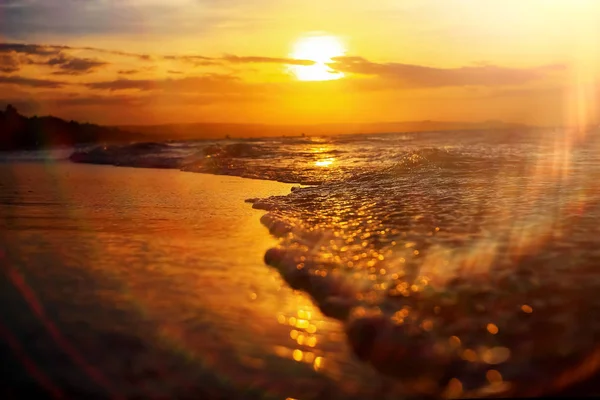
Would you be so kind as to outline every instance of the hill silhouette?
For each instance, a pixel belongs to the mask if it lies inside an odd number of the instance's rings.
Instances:
[[[87,123],[81,123],[74,121],[68,121],[52,116],[34,117],[26,117],[18,113],[15,107],[9,104],[4,111],[0,111],[0,150],[6,151],[13,150],[31,150],[49,148],[59,146],[71,146],[90,143],[105,143],[126,142],[144,140],[146,136],[135,132],[127,131],[114,127],[108,127]]]

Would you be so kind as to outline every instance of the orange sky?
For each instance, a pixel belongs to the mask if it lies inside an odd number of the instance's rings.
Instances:
[[[423,120],[479,121],[491,119],[538,124],[598,123],[598,107],[600,59],[600,0],[429,0],[409,1],[387,0],[302,0],[34,0],[2,0],[0,10],[0,103],[12,102],[25,113],[52,114],[67,118],[110,124],[137,124],[183,122],[258,122],[275,124]]]

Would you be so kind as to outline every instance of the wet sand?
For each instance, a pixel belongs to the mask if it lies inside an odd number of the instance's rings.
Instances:
[[[278,243],[259,222],[262,212],[251,208],[244,199],[289,193],[292,185],[264,181],[163,170],[122,168],[62,163],[0,164],[0,360],[5,370],[0,379],[0,398],[19,398],[35,395],[39,398],[275,398],[362,398],[376,396],[382,382],[370,369],[356,362],[350,354],[339,323],[323,316],[305,295],[288,288],[277,273],[262,262],[265,251]]]

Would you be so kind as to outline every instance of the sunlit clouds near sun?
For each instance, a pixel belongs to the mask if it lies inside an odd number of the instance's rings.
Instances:
[[[345,55],[346,50],[342,41],[334,36],[326,35],[313,35],[300,38],[295,43],[290,57],[297,59],[304,59],[314,61],[314,65],[307,66],[297,65],[290,66],[289,69],[300,81],[321,81],[338,79],[344,77],[344,73],[338,71],[334,71],[327,65],[333,62],[333,58]]]

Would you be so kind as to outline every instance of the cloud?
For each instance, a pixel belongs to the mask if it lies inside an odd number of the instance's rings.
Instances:
[[[136,58],[143,61],[152,61],[152,56],[148,54],[129,52],[120,51],[114,50],[110,50],[93,47],[70,47],[70,49],[74,49],[85,50],[100,53],[119,56]]]
[[[22,64],[37,65],[45,65],[61,69],[53,74],[59,75],[77,75],[92,72],[97,68],[108,64],[107,62],[95,59],[73,57],[64,52],[74,50],[82,50],[82,48],[54,45],[48,45],[13,43],[0,43],[0,69],[4,72],[15,72],[19,70]]]
[[[49,57],[55,56],[60,53],[60,48],[57,46],[42,46],[34,44],[8,43],[0,43],[0,71],[10,73],[20,71],[22,64],[35,64],[41,60],[45,60]]]
[[[248,13],[242,13],[238,8],[250,8],[241,1],[205,0],[173,0],[168,2],[141,0],[9,0],[1,0],[0,8],[3,24],[1,29],[4,36],[13,38],[26,39],[31,36],[50,35],[78,36],[110,34],[115,35],[148,35],[152,34],[161,36],[187,34],[200,35],[224,22],[252,20]]]
[[[551,72],[566,68],[560,65],[553,65],[524,69],[502,67],[491,65],[480,65],[455,68],[438,68],[416,65],[396,63],[375,63],[360,57],[337,57],[328,65],[335,71],[353,74],[376,76],[394,82],[395,86],[410,88],[426,88],[460,86],[488,86],[517,85],[527,83],[544,77]]]
[[[220,65],[221,63],[219,59],[197,55],[163,55],[162,59],[170,61],[177,61],[190,63],[196,66],[205,66]]]
[[[166,60],[187,62],[199,66],[220,65],[224,63],[239,64],[247,64],[266,63],[288,65],[294,65],[307,66],[314,65],[316,61],[309,60],[284,58],[257,56],[240,56],[227,54],[222,57],[209,57],[198,55],[166,55],[161,57]]]
[[[0,54],[0,72],[7,73],[11,73],[16,72],[21,69],[20,68],[20,64],[18,60],[14,57],[12,55],[4,54]]]
[[[28,78],[17,76],[0,76],[0,84],[10,84],[15,85],[32,87],[39,88],[50,88],[54,89],[56,88],[60,88],[64,86],[64,82],[57,81],[51,80],[40,79]]]
[[[0,43],[0,53],[16,53],[37,56],[55,56],[59,54],[63,51],[82,50],[105,54],[136,58],[142,60],[149,61],[153,59],[150,55],[141,53],[129,52],[91,47],[87,46],[83,47],[60,45],[34,44],[7,42]]]
[[[120,91],[125,90],[154,91],[159,90],[185,93],[186,92],[211,92],[230,91],[239,88],[243,85],[239,79],[230,75],[212,74],[198,77],[189,77],[177,79],[161,79],[157,80],[143,79],[139,80],[123,79],[87,83],[84,85],[93,90],[99,90]]]
[[[30,55],[45,56],[49,56],[57,54],[57,52],[63,49],[68,49],[68,46],[41,45],[33,44],[11,43],[0,43],[0,53],[18,53]]]
[[[284,58],[262,57],[258,56],[244,56],[226,55],[222,57],[223,60],[228,62],[237,64],[244,63],[271,63],[289,65],[310,66],[315,64],[315,61],[309,60],[296,59]]]
[[[115,80],[95,82],[85,84],[88,88],[98,90],[107,90],[114,91],[127,90],[134,89],[142,91],[146,91],[153,90],[157,88],[156,82],[152,80],[140,80],[120,79]]]
[[[58,56],[51,59],[46,62],[47,65],[58,67],[61,71],[56,72],[53,74],[62,75],[77,75],[89,73],[102,66],[108,65],[108,63],[103,61],[86,58],[79,58],[67,56],[63,54],[59,54]]]
[[[141,71],[134,69],[131,69],[127,70],[119,70],[118,73],[122,75],[131,75],[139,73]]]
[[[126,106],[130,107],[137,106],[142,106],[149,103],[150,99],[146,97],[132,96],[86,96],[84,97],[67,97],[55,99],[51,102],[59,106],[68,107],[108,106]]]
[[[222,65],[223,63],[240,64],[249,64],[264,63],[307,66],[314,65],[315,61],[298,59],[257,56],[242,56],[227,54],[221,57],[211,57],[200,55],[155,55],[106,49],[94,47],[78,47],[59,45],[27,44],[20,43],[0,43],[0,53],[15,53],[30,56],[37,56],[46,59],[49,57],[66,57],[65,52],[80,50],[110,55],[129,57],[144,61],[153,61],[162,60],[183,62],[190,63],[196,66],[207,66]],[[90,58],[84,60],[91,62]]]
[[[52,99],[47,102],[62,107],[125,107],[134,107],[155,106],[156,104],[171,105],[184,105],[188,106],[193,105],[197,106],[208,105],[223,102],[229,103],[234,102],[254,101],[257,97],[249,96],[230,95],[219,93],[199,94],[197,93],[186,95],[164,93],[150,93],[142,95],[124,95],[120,96],[110,95],[74,96],[70,96]]]
[[[98,90],[108,90],[112,91],[129,90],[134,89],[142,91],[148,91],[157,89],[157,82],[153,80],[140,80],[120,79],[115,80],[95,82],[85,84],[88,88]]]

